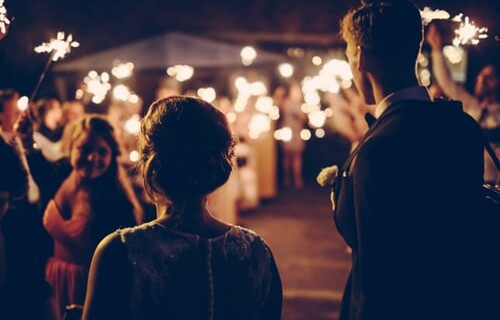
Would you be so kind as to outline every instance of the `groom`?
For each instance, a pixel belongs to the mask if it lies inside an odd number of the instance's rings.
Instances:
[[[335,221],[339,231],[352,250],[352,268],[342,300],[341,320],[474,319],[491,319],[488,299],[494,300],[481,285],[488,283],[486,257],[492,252],[482,252],[477,229],[481,225],[474,216],[481,193],[483,166],[481,131],[475,121],[463,112],[460,102],[432,101],[425,87],[419,86],[416,74],[416,60],[421,48],[423,28],[419,10],[409,1],[385,0],[387,1],[367,1],[360,7],[347,13],[342,22],[342,34],[347,44],[346,53],[354,75],[354,82],[367,104],[377,104],[375,115],[376,119],[362,141],[344,165],[335,186]]]

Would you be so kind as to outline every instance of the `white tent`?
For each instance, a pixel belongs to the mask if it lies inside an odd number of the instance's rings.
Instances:
[[[58,72],[87,72],[91,70],[110,70],[118,61],[122,63],[132,62],[136,71],[164,68],[177,64],[185,64],[195,67],[219,67],[238,66],[242,65],[240,54],[242,46],[177,32],[173,32],[134,42],[72,60],[66,60],[55,65],[53,71]],[[273,63],[281,62],[285,60],[283,56],[278,54],[258,51],[254,64]]]

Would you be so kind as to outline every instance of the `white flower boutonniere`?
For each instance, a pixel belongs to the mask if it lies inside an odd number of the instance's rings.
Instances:
[[[317,183],[321,186],[326,187],[332,187],[338,175],[338,167],[337,165],[334,165],[323,168],[317,176],[316,179]]]

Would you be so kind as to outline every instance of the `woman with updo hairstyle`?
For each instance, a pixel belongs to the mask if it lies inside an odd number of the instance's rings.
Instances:
[[[234,141],[225,115],[210,104],[200,99],[183,96],[173,96],[153,102],[143,120],[140,140],[141,164],[146,190],[157,208],[157,219],[137,227],[118,230],[107,237],[100,243],[93,257],[83,315],[83,319],[281,319],[282,293],[280,277],[271,251],[262,238],[254,232],[239,226],[226,224],[213,216],[206,208],[207,195],[225,183],[231,173]]]

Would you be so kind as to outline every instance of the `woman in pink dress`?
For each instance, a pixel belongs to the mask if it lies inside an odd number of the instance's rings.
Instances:
[[[86,291],[88,272],[92,255],[99,241],[118,228],[133,226],[142,222],[142,210],[131,188],[125,173],[118,160],[120,150],[111,125],[102,117],[95,115],[89,115],[70,123],[64,135],[67,157],[53,165],[47,162],[40,153],[30,149],[28,160],[34,176],[39,185],[44,198],[48,198],[43,220],[44,227],[53,240],[54,251],[46,266],[46,278],[52,289],[51,301],[58,312],[56,319],[62,319],[69,305],[83,305]]]

